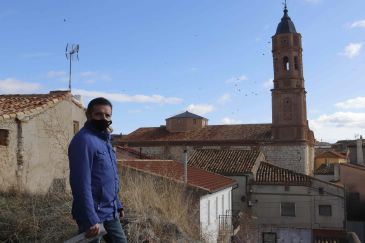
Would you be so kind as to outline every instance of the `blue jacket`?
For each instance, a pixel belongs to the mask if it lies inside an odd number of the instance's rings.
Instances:
[[[110,142],[111,137],[109,133],[103,133],[95,130],[89,122],[86,122],[83,128],[75,135],[70,144],[68,151],[70,171],[70,183],[73,195],[72,214],[78,225],[87,229],[91,226],[104,221],[113,219],[117,217],[119,209],[123,207],[118,197],[119,187],[119,179],[117,170],[116,157]]]

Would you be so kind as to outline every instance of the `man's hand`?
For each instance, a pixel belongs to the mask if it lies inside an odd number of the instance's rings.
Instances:
[[[122,207],[120,210],[119,208],[119,213],[120,219],[124,218],[125,215],[124,210]]]
[[[85,236],[87,237],[85,238],[91,238],[98,235],[100,231],[99,226],[99,224],[94,224],[96,225],[91,226],[88,231],[87,231]]]

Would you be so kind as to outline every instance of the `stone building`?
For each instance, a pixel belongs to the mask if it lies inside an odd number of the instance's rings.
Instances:
[[[48,94],[0,95],[0,190],[6,190],[13,188],[30,192],[39,192],[43,193],[52,190],[66,190],[69,183],[67,182],[69,174],[68,169],[67,147],[70,140],[83,124],[86,119],[84,109],[79,101],[72,96],[70,92],[66,91],[53,91]]]
[[[168,159],[180,160],[185,149],[190,153],[197,149],[204,148],[224,148],[259,149],[265,156],[267,161],[284,168],[309,175],[313,174],[314,156],[314,136],[308,125],[306,103],[306,93],[304,84],[301,35],[297,33],[294,25],[289,16],[286,7],[283,16],[272,39],[273,64],[274,68],[274,87],[272,91],[272,124],[209,125],[208,119],[188,112],[183,113],[166,119],[166,124],[159,127],[140,128],[125,136],[114,136],[114,143],[121,146],[131,147],[150,156]]]

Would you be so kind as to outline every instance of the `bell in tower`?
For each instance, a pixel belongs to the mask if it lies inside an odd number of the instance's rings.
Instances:
[[[308,141],[308,125],[306,109],[306,92],[304,86],[304,82],[302,58],[302,51],[301,34],[296,32],[294,24],[288,14],[287,7],[285,3],[284,14],[278,26],[275,34],[272,38],[272,46],[274,73],[274,87],[272,90],[272,133],[275,141],[291,142],[298,141]]]

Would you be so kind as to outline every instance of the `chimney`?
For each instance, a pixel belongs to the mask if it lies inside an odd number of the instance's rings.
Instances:
[[[357,164],[359,165],[363,165],[364,167],[363,147],[362,149],[363,146],[362,137],[361,135],[360,138],[356,141],[357,145],[357,150],[356,148],[357,154]]]
[[[184,170],[184,183],[187,184],[187,171],[188,155],[187,150],[185,147],[183,154]]]

